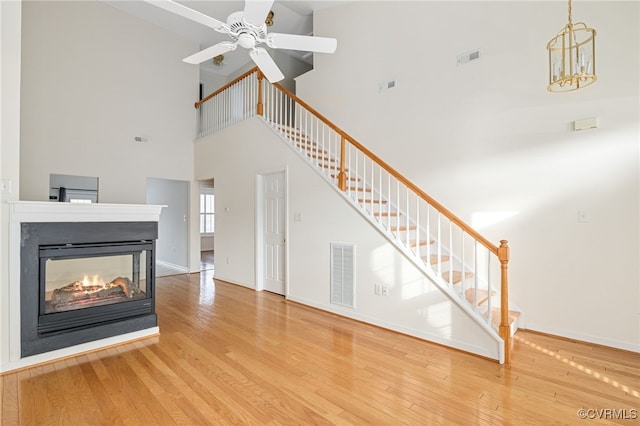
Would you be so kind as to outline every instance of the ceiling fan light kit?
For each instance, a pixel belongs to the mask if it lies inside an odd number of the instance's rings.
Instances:
[[[274,17],[271,10],[274,0],[247,0],[243,11],[235,12],[228,16],[226,23],[222,22],[175,2],[171,0],[144,0],[146,2],[211,28],[221,33],[226,34],[234,41],[230,42],[224,41],[187,57],[184,61],[191,64],[199,64],[218,56],[234,50],[239,46],[249,50],[250,57],[269,81],[273,83],[282,80],[284,76],[273,59],[264,48],[255,46],[262,44],[274,49],[300,50],[321,53],[334,53],[337,46],[337,40],[333,38],[274,33],[267,34],[267,27]]]

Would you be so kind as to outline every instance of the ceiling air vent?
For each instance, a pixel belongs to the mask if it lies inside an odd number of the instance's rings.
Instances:
[[[460,65],[476,60],[480,58],[480,49],[476,49],[471,51],[463,53],[457,56],[457,64]]]
[[[354,308],[355,278],[355,244],[347,244],[331,243],[331,303]]]

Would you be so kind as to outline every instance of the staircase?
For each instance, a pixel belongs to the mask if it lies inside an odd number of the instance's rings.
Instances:
[[[229,84],[230,90],[248,92],[244,97],[227,97],[242,105],[226,105],[230,110],[243,111],[242,118],[258,114],[305,161],[321,176],[374,227],[431,281],[497,340],[504,343],[500,361],[510,363],[511,337],[516,330],[519,312],[508,310],[508,291],[507,280],[509,248],[504,239],[498,247],[490,242],[351,137],[280,85],[269,84],[255,68]],[[222,114],[223,120],[207,120],[200,137],[238,122],[237,114]],[[225,93],[223,88],[196,104],[197,108]],[[255,99],[255,113],[250,112]]]
[[[490,321],[495,328],[499,328],[501,317],[499,307],[495,307],[496,292],[473,284],[475,274],[465,266],[461,260],[448,254],[449,250],[444,246],[437,245],[436,240],[430,237],[424,227],[420,228],[408,214],[384,196],[378,193],[357,174],[345,169],[347,184],[345,192],[351,196],[346,198],[358,208],[367,219],[401,250],[409,252],[411,258],[420,257],[415,263],[426,275],[429,270],[436,271],[441,280],[440,286],[452,289],[459,299],[463,300],[486,321]],[[329,178],[332,185],[339,187],[339,162],[326,148],[319,145],[314,139],[299,128],[294,128],[275,122],[267,120],[268,124],[287,141],[322,175]],[[509,311],[510,334],[513,335],[517,329],[517,320],[520,314],[516,311]]]

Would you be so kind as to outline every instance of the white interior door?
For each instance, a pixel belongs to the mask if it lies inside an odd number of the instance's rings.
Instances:
[[[286,199],[285,176],[284,171],[262,175],[262,225],[263,233],[262,237],[263,245],[263,289],[279,294],[285,295],[285,248],[286,238],[285,229]]]

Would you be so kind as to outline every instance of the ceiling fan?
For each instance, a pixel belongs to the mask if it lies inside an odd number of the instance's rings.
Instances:
[[[221,33],[227,34],[234,41],[224,41],[196,53],[183,59],[187,63],[198,64],[220,55],[236,49],[238,45],[246,49],[250,50],[249,55],[268,80],[273,83],[281,80],[285,77],[265,48],[255,46],[263,43],[274,49],[282,49],[299,50],[322,53],[334,53],[337,46],[337,40],[332,38],[276,33],[267,33],[265,19],[270,11],[274,0],[245,0],[244,10],[235,12],[228,16],[226,22],[222,22],[174,1],[170,0],[143,0],[146,2],[211,28]]]

